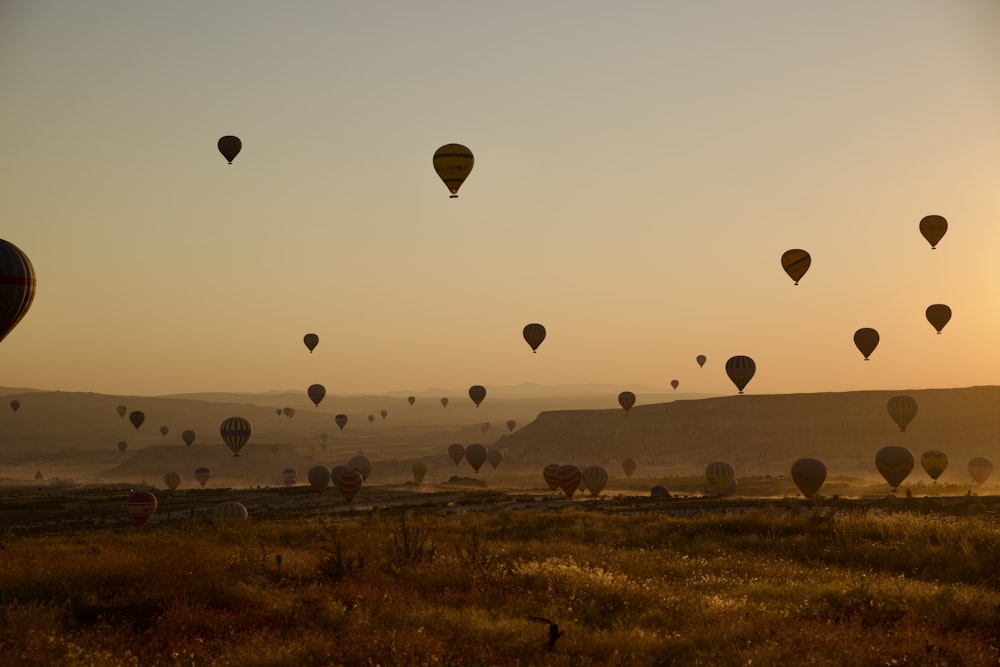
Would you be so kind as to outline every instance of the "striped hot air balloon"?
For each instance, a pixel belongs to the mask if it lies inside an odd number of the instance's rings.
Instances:
[[[182,481],[182,477],[180,473],[176,472],[169,472],[164,475],[164,482],[168,488],[172,491],[176,490]]]
[[[609,478],[609,473],[603,466],[588,466],[582,472],[582,480],[583,484],[592,496],[597,496],[605,487]]]
[[[799,280],[803,277],[810,267],[811,263],[811,256],[807,251],[800,249],[790,249],[782,254],[781,261],[782,268],[794,282],[794,285],[798,285]]]
[[[916,415],[918,408],[916,401],[911,396],[901,395],[890,397],[887,403],[887,409],[888,413],[893,420],[899,427],[901,431],[905,431],[907,426]]]
[[[232,417],[223,421],[220,427],[220,433],[224,442],[233,453],[234,457],[238,455],[249,439],[252,429],[250,422],[242,417]]]
[[[743,394],[743,390],[752,378],[754,377],[756,368],[754,360],[748,356],[738,355],[728,359],[725,365],[727,375],[737,388],[739,394]]]
[[[446,144],[437,149],[433,156],[432,162],[434,169],[449,190],[451,198],[458,198],[458,191],[474,167],[474,157],[470,149],[460,144]]]
[[[558,475],[560,467],[558,464],[550,464],[545,466],[542,472],[543,478],[548,487],[553,491],[557,490],[559,487]]]
[[[127,512],[137,526],[141,526],[145,524],[151,516],[155,513],[158,502],[156,496],[149,492],[144,491],[132,493],[125,501]]]
[[[557,474],[558,486],[568,498],[572,498],[573,494],[580,488],[582,481],[582,472],[576,465],[560,465]]]
[[[215,523],[224,523],[242,521],[248,519],[248,510],[246,506],[239,502],[235,501],[227,501],[218,504],[213,509],[212,517]]]
[[[706,480],[709,486],[717,492],[723,493],[728,489],[735,478],[735,472],[733,466],[725,462],[717,461],[709,464],[706,468]]]
[[[914,458],[907,448],[896,446],[884,447],[878,451],[875,458],[876,468],[891,487],[894,492],[911,472],[914,465]]]
[[[361,489],[364,482],[364,477],[359,471],[347,469],[335,469],[332,478],[333,483],[340,492],[347,502],[351,502]]]
[[[4,339],[22,319],[29,309],[35,296],[36,284],[35,272],[29,259],[19,248],[7,241],[0,239],[0,342]]]
[[[921,455],[921,465],[925,471],[935,482],[945,470],[948,464],[948,456],[939,450],[928,450]]]

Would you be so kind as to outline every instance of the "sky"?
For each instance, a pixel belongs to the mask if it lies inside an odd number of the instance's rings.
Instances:
[[[37,274],[37,295],[29,313],[0,346],[0,386],[145,395],[208,391],[264,391],[324,384],[331,395],[535,383],[670,386],[692,392],[734,392],[722,368],[731,355],[751,355],[758,368],[747,394],[1000,385],[1000,4],[992,0],[605,2],[348,2],[7,0],[0,7],[0,235],[28,254]],[[476,166],[454,200],[430,165],[435,148],[454,141],[472,149]],[[791,247],[809,250],[813,265],[797,287],[781,269],[779,256]],[[950,229],[935,251],[919,234],[919,220],[930,213],[947,217]],[[882,342],[866,363],[851,340],[861,326],[878,329]],[[951,305],[953,321],[937,336],[923,313],[933,302]],[[244,149],[230,167],[215,148],[219,136],[239,135]],[[549,335],[534,355],[520,334],[531,321],[545,325]],[[301,341],[311,331],[321,340],[311,356]]]

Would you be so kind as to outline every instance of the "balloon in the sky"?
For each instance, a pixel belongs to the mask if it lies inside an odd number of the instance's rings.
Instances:
[[[294,417],[295,413],[295,409],[290,407],[286,407],[282,409],[282,414],[283,414],[290,419]]]
[[[523,336],[526,341],[535,353],[543,341],[546,335],[546,331],[543,325],[536,323],[528,323],[523,329]]]
[[[952,314],[950,307],[944,304],[934,304],[927,307],[925,314],[928,321],[934,327],[938,334],[940,334],[945,325],[950,321]]]
[[[284,413],[283,412],[281,408],[277,408],[276,411],[277,415],[280,416]]]
[[[887,410],[889,415],[899,427],[901,431],[905,431],[907,426],[916,414],[918,407],[916,402],[912,397],[904,395],[898,395],[890,398],[887,404]]]
[[[212,516],[214,523],[219,523],[236,522],[246,520],[249,515],[247,507],[238,501],[227,501],[217,504],[213,509]]]
[[[505,424],[509,432],[511,432],[515,429],[516,425],[516,421],[512,419],[511,420],[507,420]]]
[[[623,471],[627,477],[631,477],[637,468],[637,463],[635,459],[631,458],[626,458],[621,463]]]
[[[309,333],[304,336],[303,341],[305,345],[311,353],[315,349],[319,342],[319,338],[317,334],[313,333]]]
[[[820,460],[809,458],[803,458],[794,462],[791,468],[791,476],[799,491],[808,499],[814,498],[824,483],[827,475],[826,466]]]
[[[324,386],[320,384],[311,384],[306,391],[309,398],[317,408],[325,396],[326,391]]]
[[[365,477],[357,470],[345,470],[341,469],[331,474],[333,483],[340,492],[347,502],[351,502],[363,486]]]
[[[495,470],[502,461],[504,457],[502,450],[498,448],[490,448],[488,452],[487,460]]]
[[[912,454],[905,448],[897,446],[888,446],[879,450],[876,455],[875,461],[877,469],[894,491],[903,482],[913,469],[914,461]]]
[[[783,253],[781,259],[781,265],[784,270],[794,282],[797,286],[799,281],[803,277],[810,267],[811,263],[811,259],[810,255],[807,251],[799,249],[792,249]]]
[[[443,407],[447,407],[448,403],[449,403],[449,399],[445,397],[441,397],[440,401]]]
[[[939,478],[946,468],[948,464],[948,456],[939,450],[928,450],[922,454],[920,459],[921,465],[927,474],[935,481]]]
[[[159,430],[161,434],[161,436],[165,437],[168,433],[169,431],[169,427],[165,425],[162,425]]]
[[[559,472],[560,466],[557,464],[550,464],[545,466],[542,473],[544,481],[548,485],[550,489],[554,491],[559,488]]]
[[[129,415],[129,420],[136,430],[138,430],[144,422],[145,416],[142,411],[132,411]]]
[[[124,405],[121,405],[117,406],[116,411],[122,419],[123,418],[124,418],[127,412],[127,407]]]
[[[218,141],[218,148],[221,154],[225,157],[229,164],[232,164],[232,162],[241,150],[242,146],[241,140],[237,137],[228,135],[221,137]]]
[[[457,467],[465,456],[465,446],[456,443],[449,446],[447,451],[450,459],[451,459]]]
[[[283,484],[286,486],[291,486],[296,484],[297,478],[297,474],[296,469],[292,467],[287,467],[282,472]]]
[[[735,478],[735,472],[733,466],[725,462],[717,461],[709,464],[706,468],[706,480],[709,486],[718,493],[726,493]]]
[[[384,409],[380,411],[380,415],[382,419],[385,419],[387,417],[388,413],[388,411]]]
[[[725,365],[725,369],[729,378],[737,388],[739,394],[742,394],[745,387],[754,376],[756,368],[754,360],[748,356],[738,355],[728,359]]]
[[[365,481],[372,471],[372,464],[369,458],[361,454],[358,454],[348,460],[347,468],[351,470],[355,470],[360,473]]]
[[[348,417],[344,414],[339,414],[335,416],[334,420],[339,429],[343,430],[346,425],[348,421]]]
[[[196,436],[195,431],[191,430],[184,430],[181,435],[183,441],[190,447],[193,443]]]
[[[557,471],[558,486],[568,498],[572,498],[573,494],[578,490],[583,481],[582,472],[576,465],[561,465]]]
[[[154,514],[157,507],[157,499],[155,495],[149,492],[133,492],[126,500],[125,504],[129,515],[137,526],[141,526],[145,524],[150,517]]]
[[[854,334],[854,342],[857,348],[862,354],[866,362],[879,343],[880,337],[877,331],[872,328],[860,328]]]
[[[474,385],[469,388],[468,395],[478,408],[486,395],[486,388],[480,385]]]
[[[937,244],[945,234],[948,228],[948,224],[946,219],[939,215],[928,215],[921,219],[919,225],[920,232],[929,243],[932,249],[936,249]]]
[[[26,314],[34,299],[36,284],[34,269],[28,257],[18,248],[5,240],[0,239],[0,342],[8,335]]]
[[[451,193],[450,198],[457,198],[459,189],[467,178],[474,166],[474,158],[472,152],[465,146],[458,144],[446,144],[435,151],[433,158],[433,166],[436,172]]]
[[[969,461],[968,468],[970,474],[977,484],[983,484],[993,472],[993,463],[984,457],[975,457]]]
[[[623,391],[618,396],[618,402],[627,414],[636,402],[636,397],[634,393],[630,391]]]
[[[168,488],[172,491],[177,489],[180,484],[182,480],[181,474],[177,472],[167,472],[164,477],[164,482]]]
[[[607,470],[601,466],[589,466],[582,471],[582,478],[583,484],[593,496],[598,496],[608,482],[609,474]]]
[[[468,445],[465,449],[465,458],[477,474],[482,465],[487,461],[488,451],[484,445],[476,443]]]
[[[490,428],[490,424],[489,422],[485,422],[480,425],[480,428],[481,432],[485,434],[489,429]]]
[[[10,401],[10,406],[12,410],[16,413],[19,409],[21,404],[19,400],[15,399]]]
[[[117,448],[120,453],[124,454],[127,449],[128,446],[126,441],[119,441],[117,444]]]
[[[330,469],[322,465],[314,465],[307,472],[307,479],[311,487],[321,493],[329,484],[331,480],[331,473]]]
[[[670,383],[673,389],[675,390],[677,389],[679,385],[679,381],[677,379],[673,379]]]
[[[696,358],[696,362],[698,363],[699,367],[703,367],[707,360],[707,357],[704,355],[697,355]]]
[[[369,423],[373,423],[375,419],[375,416],[371,414],[369,414],[367,418],[369,422]]]
[[[241,417],[232,417],[223,421],[220,426],[220,433],[224,442],[233,453],[234,456],[238,456],[240,451],[245,445],[251,436],[252,428],[249,421]]]
[[[425,462],[421,461],[416,461],[412,467],[412,472],[416,486],[421,485],[427,471],[427,466]]]
[[[211,474],[210,469],[206,467],[200,467],[196,469],[194,474],[196,479],[199,483],[203,489],[205,485],[210,478]]]

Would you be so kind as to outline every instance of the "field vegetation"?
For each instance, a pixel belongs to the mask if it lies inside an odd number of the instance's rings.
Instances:
[[[386,510],[220,524],[197,518],[132,529],[79,529],[48,537],[4,534],[0,540],[0,653],[7,664],[30,665],[667,665],[996,665],[1000,659],[1000,534],[994,515],[962,516],[877,509],[836,509],[791,502],[680,519],[657,512],[595,511],[581,503],[556,509],[411,514]],[[551,641],[548,621],[559,625]]]

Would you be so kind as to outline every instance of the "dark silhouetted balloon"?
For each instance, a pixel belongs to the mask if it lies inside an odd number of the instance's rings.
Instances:
[[[128,445],[126,441],[119,441],[117,444],[117,448],[120,453],[124,454],[127,449]]]
[[[939,450],[928,450],[921,455],[921,465],[927,474],[935,481],[937,480],[947,467],[948,463],[948,456]]]
[[[745,387],[754,376],[756,368],[754,360],[748,356],[738,355],[728,359],[725,365],[727,375],[737,388],[739,394],[742,394]]]
[[[697,355],[696,358],[696,362],[698,363],[699,367],[703,367],[707,360],[707,357],[704,355]]]
[[[36,278],[32,264],[28,258],[19,248],[0,238],[0,342],[8,335],[22,319],[29,309],[34,299],[36,287]]]
[[[440,400],[441,404],[443,407],[447,407],[448,403],[449,403],[449,399],[443,396]]]
[[[983,457],[975,457],[969,461],[968,470],[977,485],[981,485],[989,478],[993,471],[993,465],[991,461]]]
[[[919,225],[920,232],[929,243],[932,249],[936,249],[937,244],[947,232],[948,226],[947,220],[943,217],[939,215],[928,215],[921,219]]]
[[[333,483],[340,492],[346,501],[350,503],[362,488],[365,478],[359,470],[346,469],[348,470],[340,469],[331,475]]]
[[[365,481],[372,471],[372,464],[369,458],[361,454],[358,454],[349,459],[346,467],[351,470],[355,470],[360,473]]]
[[[122,419],[123,418],[124,418],[127,412],[127,407],[124,405],[121,405],[117,406],[116,411]]]
[[[180,473],[176,472],[169,472],[164,475],[164,482],[167,487],[172,491],[176,490],[182,481],[182,477]]]
[[[571,498],[580,487],[583,480],[582,472],[576,465],[560,465],[557,474],[558,488],[563,491],[567,498]]]
[[[415,402],[416,398],[413,396],[409,396],[407,399],[408,403],[412,406]]]
[[[290,407],[286,407],[282,409],[282,414],[290,419],[294,417],[295,413],[295,409]]]
[[[10,401],[10,406],[12,410],[16,413],[19,409],[21,405],[20,401],[16,399]]]
[[[618,396],[618,402],[627,414],[636,402],[636,397],[634,393],[630,391],[623,391]]]
[[[371,414],[369,414],[367,418],[369,422],[369,423],[373,423],[375,419],[375,416]]]
[[[203,489],[205,485],[210,478],[211,474],[210,469],[206,467],[200,467],[195,470],[195,477],[199,484]]]
[[[487,460],[495,470],[503,460],[504,456],[502,451],[498,448],[489,448]]]
[[[637,463],[635,459],[631,458],[625,458],[621,463],[623,471],[627,477],[631,477],[637,468]]]
[[[309,468],[307,472],[307,479],[311,487],[321,493],[329,484],[331,480],[331,473],[330,469],[322,465],[316,465]]]
[[[307,392],[308,397],[314,404],[317,408],[325,396],[326,391],[324,386],[320,384],[313,384],[308,387]]]
[[[474,385],[469,388],[468,392],[469,396],[478,408],[486,395],[486,388],[480,385]]]
[[[876,330],[872,328],[862,328],[855,331],[853,339],[857,348],[862,354],[865,360],[867,361],[880,342],[880,336]]]
[[[182,440],[190,447],[193,443],[195,439],[196,435],[195,431],[191,430],[184,430],[181,435]]]
[[[928,321],[935,329],[939,335],[952,316],[952,312],[949,306],[942,304],[934,304],[927,307],[925,314]]]
[[[168,433],[169,431],[169,427],[165,425],[164,425],[159,428],[161,435],[161,436],[165,437]]]
[[[157,507],[157,499],[155,495],[149,492],[143,491],[133,493],[125,500],[126,508],[129,515],[137,526],[143,526],[155,512]]]
[[[458,191],[474,167],[474,156],[468,148],[459,144],[446,144],[435,151],[432,162],[436,172],[451,193],[450,198],[457,198]]]
[[[716,461],[709,464],[706,468],[706,480],[709,486],[718,493],[726,493],[730,487],[735,478],[735,472],[733,466],[727,462]]]
[[[523,337],[535,353],[537,349],[544,340],[546,335],[546,331],[543,325],[536,323],[528,323],[523,329]]]
[[[679,381],[675,379],[671,380],[670,384],[675,391],[677,389],[679,385]]]
[[[913,469],[914,461],[912,454],[905,448],[897,446],[889,446],[881,449],[877,452],[875,460],[877,469],[894,491],[903,482]]]
[[[218,141],[218,149],[225,158],[230,165],[242,149],[242,141],[237,137],[228,135],[221,137]]]
[[[247,507],[238,501],[225,501],[218,504],[213,508],[212,517],[214,522],[218,524],[220,523],[235,522],[246,520],[249,515]]]
[[[348,421],[348,417],[344,414],[339,414],[335,416],[334,420],[339,429],[343,430],[346,425]]]
[[[382,419],[385,419],[387,417],[388,413],[388,411],[384,409],[380,411],[380,415]]]
[[[794,282],[797,286],[799,281],[803,277],[808,270],[811,264],[811,259],[810,255],[807,251],[799,249],[792,249],[783,253],[781,259],[781,265],[784,270]]]
[[[907,426],[917,413],[918,407],[916,402],[911,396],[900,395],[891,397],[887,403],[887,412],[899,427],[901,431],[905,431]]]
[[[252,428],[251,423],[247,420],[241,417],[232,417],[223,421],[220,426],[220,433],[224,442],[233,453],[234,457],[239,455],[239,453],[251,436]]]
[[[791,468],[791,476],[799,491],[808,499],[814,498],[824,483],[827,476],[826,466],[820,460],[809,458],[803,458],[794,462]]]
[[[465,458],[477,474],[481,466],[487,461],[488,451],[484,445],[476,443],[468,445],[465,449]]]
[[[650,497],[670,498],[671,497],[667,489],[661,485],[657,485],[651,488]]]
[[[505,424],[509,432],[511,432],[515,429],[516,425],[516,421],[512,419],[511,420],[507,420]]]
[[[304,336],[303,341],[305,345],[311,353],[317,346],[319,342],[319,338],[317,334],[309,333]]]
[[[145,416],[142,411],[132,411],[129,415],[129,420],[136,430],[138,430],[144,422]]]
[[[609,478],[609,473],[603,466],[590,466],[583,469],[582,474],[582,480],[583,484],[592,496],[597,496],[605,487]]]
[[[425,462],[421,461],[416,461],[412,467],[412,472],[416,486],[421,485],[427,471],[427,466]]]
[[[457,467],[465,456],[465,446],[456,443],[449,446],[447,452],[450,459],[451,459]]]
[[[551,490],[556,491],[559,487],[559,472],[560,466],[557,464],[550,464],[545,466],[542,472],[543,478],[545,482]]]

